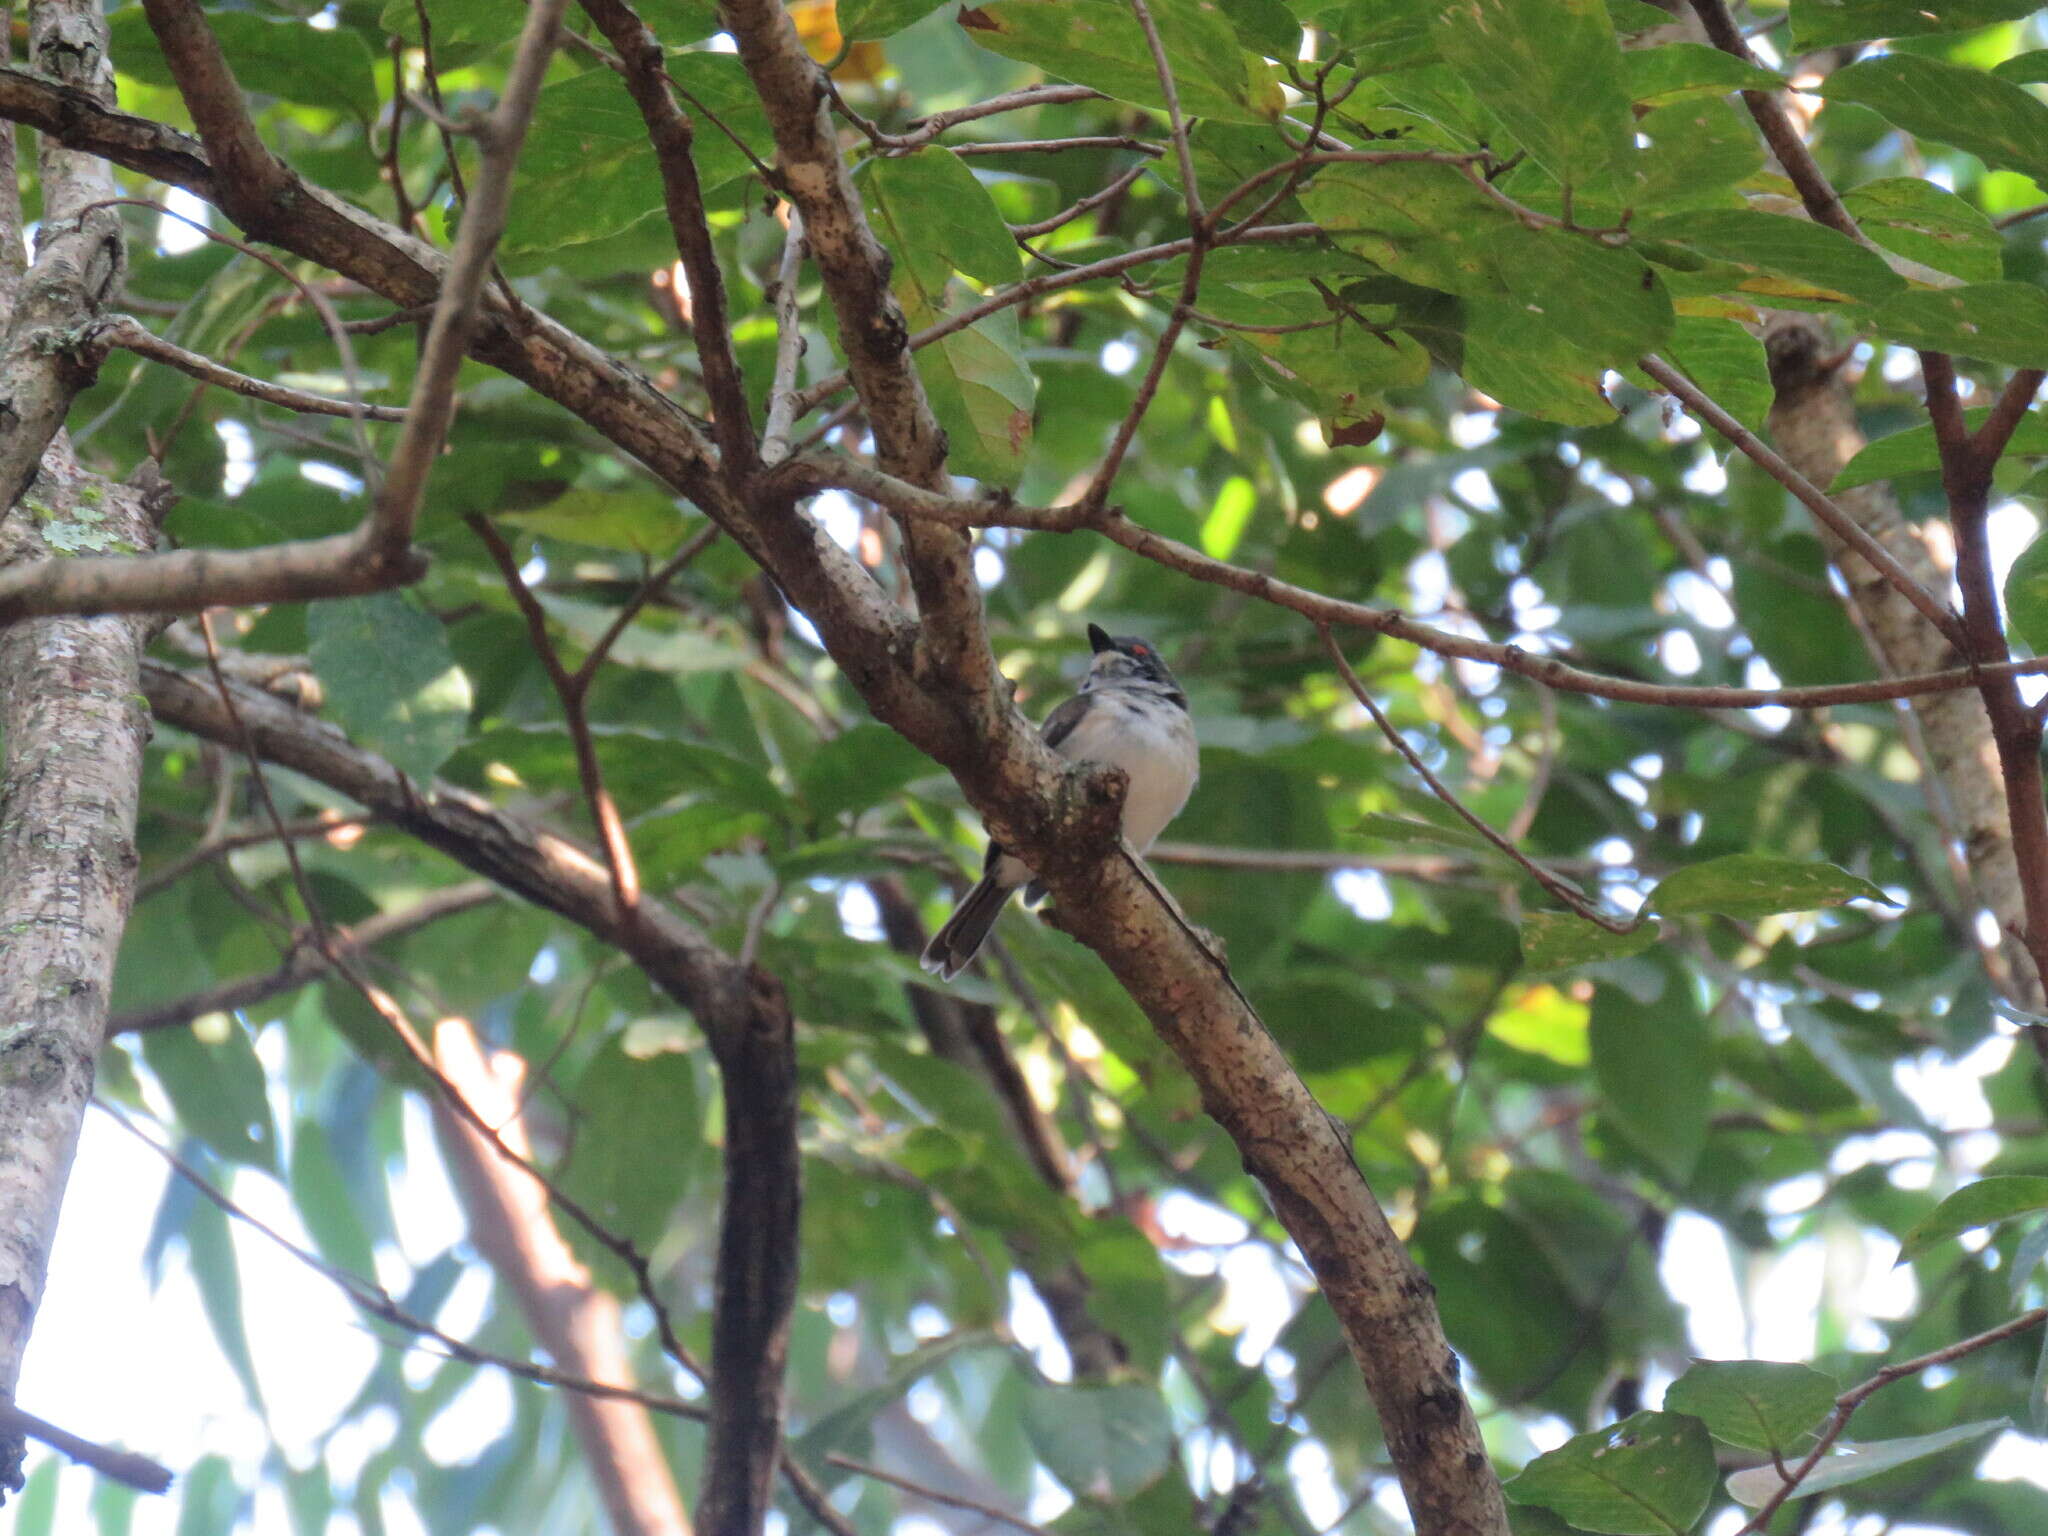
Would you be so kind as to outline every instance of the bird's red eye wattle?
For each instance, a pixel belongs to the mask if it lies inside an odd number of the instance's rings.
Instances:
[[[1143,645],[1136,645],[1132,647],[1132,654],[1136,657],[1141,658],[1149,658],[1151,654],[1150,649]]]

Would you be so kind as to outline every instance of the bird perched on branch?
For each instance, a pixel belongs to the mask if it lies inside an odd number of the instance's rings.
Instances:
[[[1128,781],[1120,829],[1137,851],[1144,852],[1184,806],[1198,778],[1199,750],[1184,691],[1151,644],[1132,636],[1113,637],[1093,623],[1087,629],[1094,657],[1078,694],[1053,709],[1040,728],[1045,742],[1067,759],[1122,769]],[[960,902],[922,954],[921,967],[950,981],[976,954],[1013,891],[1028,885],[1026,900],[1041,898],[1044,888],[1023,861],[991,841],[981,878]]]

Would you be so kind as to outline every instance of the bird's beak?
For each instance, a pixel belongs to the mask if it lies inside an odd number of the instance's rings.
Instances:
[[[1115,648],[1111,636],[1098,625],[1092,623],[1087,626],[1087,633],[1093,653],[1100,654]]]

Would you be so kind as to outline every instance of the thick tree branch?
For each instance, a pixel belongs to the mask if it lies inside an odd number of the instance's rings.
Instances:
[[[720,1065],[725,1127],[724,1184],[715,1277],[710,1406],[698,1513],[708,1533],[759,1536],[770,1508],[774,1472],[780,1455],[789,1335],[798,1282],[800,1190],[799,1128],[794,1025],[781,984],[756,966],[746,977],[753,1005],[750,1026],[712,1036]]]
[[[804,48],[789,14],[779,0],[726,0],[721,12],[767,113],[776,144],[779,187],[794,203],[838,322],[840,342],[885,470],[933,491],[946,489],[946,442],[907,347],[908,325],[889,284],[890,258],[870,229],[833,130],[826,77]],[[962,687],[961,701],[976,718],[968,729],[997,735],[1004,714],[966,538],[952,530],[906,523],[903,548],[919,607],[917,672],[949,679]]]
[[[1942,479],[1957,550],[1957,582],[1962,595],[1966,653],[1977,664],[1994,664],[2009,657],[1989,542],[1988,515],[1996,453],[1980,453],[1964,423],[1952,363],[1943,353],[1921,354],[1929,414],[1941,458]],[[2025,922],[2019,936],[2032,961],[2039,989],[2048,992],[2048,808],[2041,763],[2043,722],[2023,701],[2012,678],[1986,680],[1981,689],[2001,772]]]

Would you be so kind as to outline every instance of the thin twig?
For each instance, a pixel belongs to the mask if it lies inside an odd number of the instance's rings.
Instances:
[[[327,950],[346,955],[364,952],[383,942],[498,899],[500,890],[488,881],[473,880],[435,890],[411,906],[372,917],[353,925],[333,929],[325,949],[310,943],[297,944],[274,970],[225,982],[169,1001],[109,1017],[107,1036],[182,1025],[209,1013],[242,1011],[318,978],[333,967]]]
[[[96,341],[110,347],[118,347],[172,367],[204,383],[220,386],[245,397],[305,414],[397,422],[405,420],[404,408],[365,404],[351,400],[338,400],[253,378],[155,335],[131,316],[119,315],[111,317],[98,330]]]
[[[1961,619],[1914,578],[1887,549],[1830,498],[1672,366],[1654,355],[1639,359],[1640,368],[1791,493],[1847,545],[1887,579],[1940,632],[1960,647],[1964,644]]]
[[[903,1490],[929,1502],[967,1511],[1033,1536],[1053,1536],[1046,1528],[996,1507],[960,1494],[951,1493],[835,1452],[826,1457],[828,1464]]]
[[[1165,568],[1299,613],[1318,624],[1380,633],[1446,657],[1491,665],[1560,690],[1632,703],[1710,710],[1744,710],[1776,706],[1796,710],[1919,697],[1981,685],[1986,679],[2048,672],[2048,656],[1852,683],[1770,689],[1654,683],[1586,671],[1555,656],[1436,628],[1394,610],[1337,598],[1223,561],[1136,523],[1113,508],[1092,519],[1081,506],[1026,507],[999,496],[968,498],[936,494],[836,453],[807,453],[788,460],[778,471],[788,485],[807,492],[831,488],[847,490],[911,516],[932,518],[959,527],[1005,527],[1047,532],[1092,531]]]
[[[1460,800],[1432,771],[1382,711],[1350,665],[1329,626],[1318,625],[1318,633],[1347,687],[1391,744],[1436,797],[1491,844],[1532,877],[1540,887],[1578,915],[1612,933],[1624,934],[1636,931],[1643,919],[1621,919],[1608,915],[1571,882],[1535,863]]]
[[[1754,1536],[1765,1529],[1782,1504],[1796,1493],[1800,1484],[1814,1471],[1845,1430],[1851,1417],[1868,1397],[1893,1382],[1954,1361],[2038,1327],[2048,1320],[2048,1308],[2036,1308],[1982,1333],[1912,1359],[1884,1367],[1869,1378],[1839,1395],[1809,1454],[1792,1470],[1786,1481],[1733,1536]]]
[[[761,464],[772,467],[790,455],[789,439],[796,417],[798,401],[796,382],[798,366],[806,350],[798,298],[798,280],[804,255],[801,213],[792,204],[787,206],[788,225],[777,272],[770,293],[777,326],[777,347],[765,425],[760,450]]]
[[[641,889],[636,864],[622,820],[605,782],[585,707],[590,671],[567,672],[548,632],[546,614],[520,572],[519,563],[506,540],[484,515],[470,513],[464,520],[487,549],[525,621],[532,646],[562,705],[565,728],[570,738],[586,803],[601,843],[621,921],[630,922],[637,911]]]
[[[407,418],[371,511],[369,549],[375,559],[396,559],[409,548],[414,522],[432,463],[439,455],[453,416],[455,383],[478,318],[481,295],[508,212],[513,175],[547,67],[566,0],[536,0],[527,15],[501,97],[490,115],[476,124],[481,162],[422,349]]]

